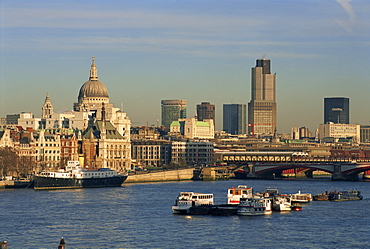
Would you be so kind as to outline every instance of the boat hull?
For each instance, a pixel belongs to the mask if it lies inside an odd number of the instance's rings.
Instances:
[[[336,191],[329,193],[329,200],[332,201],[351,201],[362,200],[363,198],[359,191]]]
[[[117,187],[121,186],[123,182],[127,179],[127,175],[119,175],[119,176],[100,178],[59,178],[39,176],[34,176],[34,189],[40,190],[45,189],[62,189],[83,188],[89,188],[112,187]]]
[[[272,214],[272,210],[269,210],[265,208],[247,207],[241,207],[237,212],[238,215],[243,216],[250,216],[267,215]]]

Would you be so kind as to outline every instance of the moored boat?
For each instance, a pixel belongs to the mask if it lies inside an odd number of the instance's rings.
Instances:
[[[236,187],[232,187],[228,189],[227,194],[227,204],[215,205],[211,210],[211,214],[214,215],[236,215],[239,208],[240,200],[242,198],[253,198],[253,190],[252,188],[245,185],[239,185]]]
[[[237,213],[238,215],[249,216],[264,215],[271,214],[272,212],[272,207],[271,198],[241,198],[240,201],[239,210],[238,208]]]
[[[210,213],[210,209],[214,206],[214,201],[213,194],[208,194],[189,192],[180,192],[180,193],[176,199],[175,203],[176,204],[172,206],[172,212],[175,214],[206,214]]]
[[[234,204],[236,205],[240,203],[240,199],[243,198],[252,198],[253,196],[253,190],[252,188],[245,185],[239,185],[236,187],[232,187],[228,189],[227,198],[228,204]]]
[[[290,196],[292,204],[293,203],[308,203],[312,201],[312,194],[308,193],[301,193],[301,191],[297,192],[299,193],[291,194]]]
[[[329,197],[328,197],[330,201],[345,201],[362,200],[363,198],[363,197],[360,192],[360,191],[355,190],[351,190],[349,191],[334,191],[329,193]]]
[[[325,191],[325,193],[322,193],[314,195],[313,198],[314,201],[328,201],[329,199],[329,195],[328,191]]]
[[[84,169],[80,166],[78,161],[68,161],[66,168],[58,171],[45,171],[38,174],[34,176],[34,189],[38,190],[47,189],[57,189],[80,188],[110,187],[117,187],[121,186],[123,182],[127,179],[127,175],[120,174],[116,171],[108,168],[103,168],[93,171]]]
[[[292,209],[292,205],[290,197],[286,195],[278,195],[273,197],[272,208],[274,211],[278,211],[282,212],[287,211],[291,211]]]

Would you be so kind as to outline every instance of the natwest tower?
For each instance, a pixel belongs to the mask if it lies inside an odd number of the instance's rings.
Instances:
[[[251,69],[252,74],[251,79],[251,100],[248,105],[248,130],[249,134],[255,135],[270,134],[274,134],[276,129],[276,74],[271,74],[270,67],[270,59],[256,59],[256,66]]]

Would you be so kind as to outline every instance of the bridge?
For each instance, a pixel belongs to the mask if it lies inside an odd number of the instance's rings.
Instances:
[[[318,170],[330,173],[332,176],[332,180],[341,180],[354,181],[359,179],[359,174],[370,170],[370,158],[342,158],[320,157],[312,157],[292,152],[224,152],[219,154],[219,160],[230,165],[236,165],[234,173],[236,177],[240,178],[255,179],[272,179],[278,177],[282,177],[283,170],[296,169],[304,170],[306,176],[313,178],[313,172]]]

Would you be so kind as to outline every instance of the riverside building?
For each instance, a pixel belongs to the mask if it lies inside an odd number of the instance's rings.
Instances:
[[[42,118],[35,118],[32,113],[20,113],[17,124],[25,130],[29,129],[36,130],[73,130],[80,134],[83,133],[81,151],[80,157],[88,159],[83,163],[85,167],[109,167],[118,171],[129,170],[131,167],[131,157],[130,132],[131,122],[128,116],[119,108],[115,108],[110,101],[107,88],[103,83],[98,80],[98,73],[94,57],[92,57],[92,61],[89,78],[80,88],[77,101],[73,106],[73,110],[55,114],[49,93],[47,93],[42,109]],[[47,159],[47,164],[54,166],[61,160],[61,150],[60,145],[51,145],[58,148],[50,150],[48,144],[42,141],[51,141],[51,136],[46,133],[35,136],[37,150],[37,160],[45,161]],[[63,156],[70,154],[65,150]],[[96,128],[92,133],[91,128]],[[55,142],[60,144],[60,140]],[[73,158],[68,159],[73,161]]]

